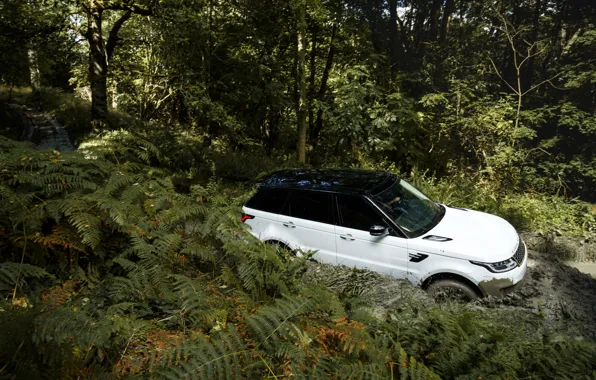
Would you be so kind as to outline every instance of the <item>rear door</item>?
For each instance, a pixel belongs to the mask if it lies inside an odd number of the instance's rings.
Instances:
[[[391,226],[384,217],[366,198],[359,196],[337,195],[336,198],[339,222],[336,229],[337,264],[362,269],[368,269],[393,276],[397,278],[407,278],[407,262],[408,258],[407,245],[407,239],[398,236],[396,232],[391,229],[389,235],[378,237],[370,235],[369,228],[374,225]]]
[[[287,200],[289,194],[288,190],[282,189],[260,188],[257,192],[246,204],[243,208],[244,213],[248,216],[244,222],[251,226],[250,232],[258,238],[263,240],[277,239],[277,234],[281,229],[282,225],[279,219],[281,211]]]
[[[317,261],[330,264],[336,264],[335,230],[332,203],[332,196],[326,193],[309,191],[296,190],[292,190],[279,218],[283,227],[282,232],[284,240],[289,242],[293,249],[299,248],[304,251],[317,251],[314,257]]]

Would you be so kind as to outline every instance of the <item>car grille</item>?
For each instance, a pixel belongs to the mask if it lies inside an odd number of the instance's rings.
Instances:
[[[515,260],[518,265],[518,266],[522,264],[525,257],[525,247],[523,242],[520,236],[518,234],[518,246],[512,258],[514,260]]]

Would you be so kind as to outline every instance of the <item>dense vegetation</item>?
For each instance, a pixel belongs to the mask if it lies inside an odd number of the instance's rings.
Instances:
[[[410,300],[379,319],[354,295],[301,281],[308,259],[281,257],[276,249],[253,239],[238,220],[239,207],[251,192],[250,182],[260,174],[288,166],[347,166],[390,170],[404,175],[438,201],[488,211],[506,217],[518,228],[550,235],[569,235],[590,242],[596,235],[596,156],[596,3],[564,0],[296,0],[104,0],[5,0],[0,5],[0,134],[0,200],[0,378],[53,378],[120,377],[159,378],[304,377],[428,379],[433,378],[596,378],[596,345],[534,327],[537,314],[514,315],[509,321],[495,319],[467,305],[423,305]],[[23,115],[10,106],[17,102],[49,113],[66,127],[79,150],[71,153],[37,150],[19,140]]]

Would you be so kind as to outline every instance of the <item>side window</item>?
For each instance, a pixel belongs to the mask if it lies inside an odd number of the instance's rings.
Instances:
[[[382,216],[363,198],[354,196],[340,196],[337,196],[338,207],[341,218],[341,224],[343,227],[367,231],[374,225],[388,225],[383,220]]]
[[[332,212],[332,199],[329,194],[305,191],[292,191],[288,200],[282,212],[283,215],[324,223],[331,224],[333,223]]]
[[[288,191],[281,189],[274,189],[260,188],[254,196],[246,203],[246,207],[262,211],[267,212],[278,214],[280,213],[288,197]]]

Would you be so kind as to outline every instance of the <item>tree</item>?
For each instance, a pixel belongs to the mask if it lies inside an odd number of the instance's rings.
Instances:
[[[100,1],[96,0],[89,0],[81,5],[85,12],[87,20],[87,29],[84,35],[89,44],[89,79],[91,90],[91,97],[92,101],[91,108],[92,119],[96,124],[96,128],[101,128],[106,121],[108,113],[107,94],[107,77],[110,63],[119,39],[118,34],[125,22],[130,19],[133,14],[146,15],[152,15],[154,3],[140,4],[133,2],[121,2],[117,0]],[[115,22],[110,31],[108,39],[104,41],[102,26],[105,11],[118,11],[123,12]]]
[[[296,59],[297,63],[297,75],[296,79],[298,91],[296,112],[297,118],[297,161],[305,164],[306,158],[307,122],[306,124],[307,108],[307,96],[305,62],[306,60],[306,47],[307,43],[306,36],[306,0],[300,0],[295,3],[296,20],[297,24],[296,32],[297,40],[297,55]]]
[[[529,88],[524,88],[522,74],[525,63],[530,63],[532,59],[544,53],[544,49],[538,49],[536,41],[529,42],[521,38],[522,29],[516,28],[501,15],[497,14],[502,24],[501,30],[507,39],[508,45],[511,50],[513,67],[515,71],[515,82],[512,86],[502,75],[496,65],[493,59],[489,57],[492,67],[497,75],[509,89],[511,89],[516,96],[517,100],[516,105],[515,122],[514,126],[516,130],[519,126],[523,97],[529,93],[535,90],[544,84],[548,83],[554,86],[552,81],[561,74],[557,74]],[[520,50],[517,46],[520,38],[525,46],[525,52]]]
[[[40,68],[40,47],[51,43],[59,34],[65,30],[65,21],[67,10],[67,5],[63,3],[59,4],[50,3],[44,0],[30,0],[26,1],[7,1],[0,3],[0,80],[16,86],[30,85],[35,92],[40,88],[42,74]]]
[[[41,77],[39,68],[38,51],[34,48],[30,48],[28,51],[28,57],[30,76],[30,81],[32,89],[34,92],[39,90],[41,86]]]
[[[446,40],[447,38],[447,34],[449,26],[451,15],[453,13],[454,5],[455,0],[446,0],[446,2],[441,22],[441,25],[439,41],[441,46],[445,45]]]

